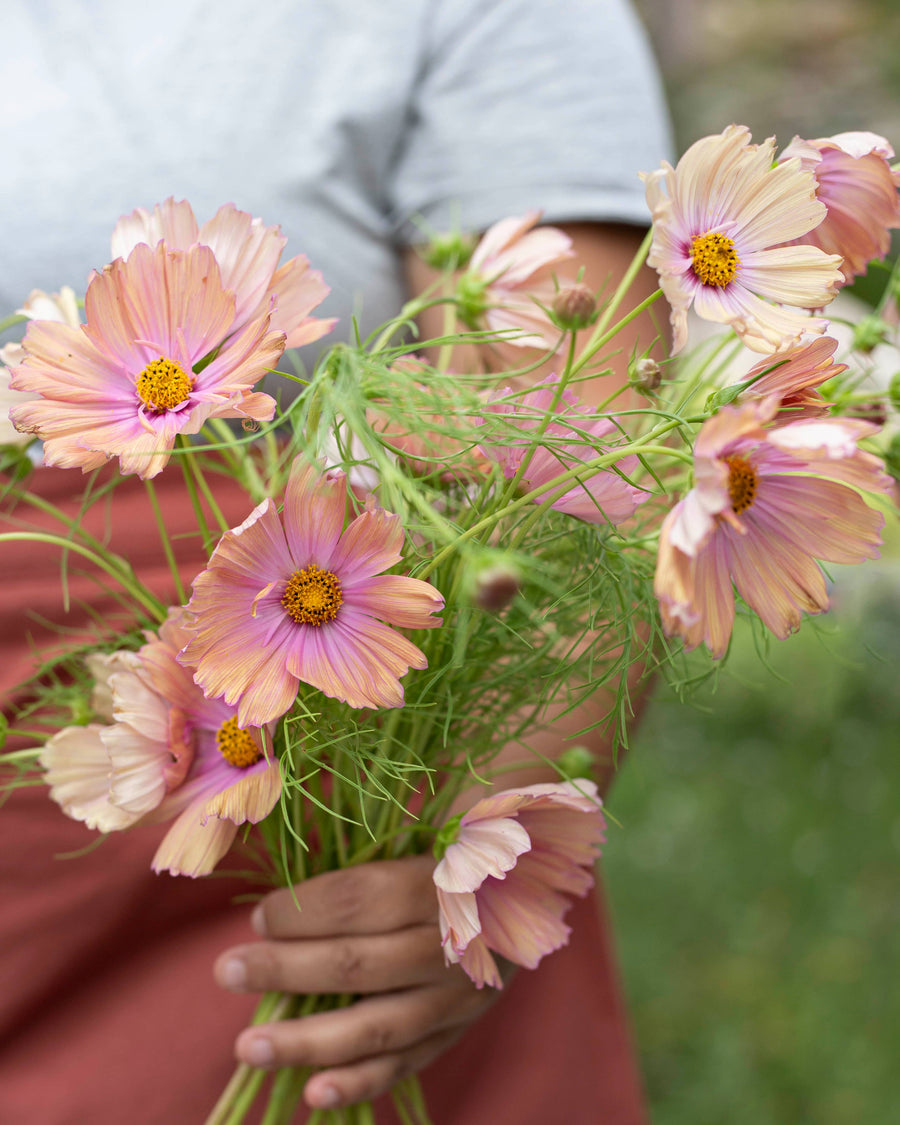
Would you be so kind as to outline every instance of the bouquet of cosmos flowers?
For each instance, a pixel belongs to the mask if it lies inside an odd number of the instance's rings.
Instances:
[[[0,543],[26,542],[84,560],[128,607],[128,627],[91,633],[43,658],[11,724],[32,743],[4,754],[13,787],[37,771],[64,812],[104,834],[168,822],[152,867],[178,875],[208,875],[236,843],[265,888],[369,860],[432,851],[444,953],[479,985],[503,987],[495,956],[529,967],[566,942],[569,897],[586,894],[605,827],[588,745],[625,745],[633,693],[658,669],[684,680],[682,653],[704,645],[714,661],[726,656],[737,611],[783,638],[829,605],[821,562],[854,563],[877,556],[899,454],[878,436],[898,391],[865,388],[857,355],[841,357],[822,312],[841,287],[887,251],[900,211],[891,147],[868,132],[793,143],[781,154],[735,125],[695,143],[677,163],[644,176],[652,228],[638,257],[618,285],[597,295],[582,285],[569,239],[533,214],[496,223],[474,247],[458,236],[437,238],[429,251],[437,280],[370,340],[332,345],[308,374],[281,353],[322,338],[334,325],[313,315],[328,287],[302,256],[279,265],[284,238],[230,204],[200,227],[188,203],[171,200],[120,219],[112,235],[112,261],[89,280],[82,311],[71,290],[33,295],[4,328],[27,319],[23,341],[5,346],[4,498],[12,523]],[[131,475],[145,481],[171,583],[165,598],[86,524],[85,513]],[[503,772],[529,760],[529,735],[568,716],[575,736],[545,761],[559,780],[504,790]],[[190,591],[154,480],[173,473],[194,517]],[[30,485],[37,461],[85,473],[79,509],[55,508]],[[260,1089],[265,1073],[241,1066],[209,1121],[239,1122]],[[289,1121],[306,1076],[283,1069],[271,1085],[266,1122]],[[888,337],[900,288],[890,279],[881,306],[854,338],[860,355]],[[664,324],[623,357],[620,335],[664,296],[671,312],[672,349]],[[347,998],[266,995],[259,1018],[276,1019],[348,1002]],[[689,311],[725,330],[686,357]],[[444,311],[444,334],[428,343],[416,340],[415,318],[434,307]],[[428,1121],[414,1081],[394,1091],[406,1121]],[[659,274],[660,289],[635,304],[628,296],[646,260]],[[30,511],[60,520],[59,534],[29,528]],[[455,362],[465,343],[478,345],[479,364]],[[347,1109],[329,1119],[364,1121],[366,1111]],[[756,353],[734,378],[744,348]]]

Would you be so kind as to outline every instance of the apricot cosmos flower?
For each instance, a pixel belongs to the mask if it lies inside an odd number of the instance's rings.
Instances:
[[[10,389],[10,369],[21,363],[26,356],[21,343],[12,342],[0,347],[0,362],[4,365],[0,370],[0,445],[24,445],[33,439],[31,435],[22,433],[14,428],[9,416],[13,406],[40,398],[35,393],[20,393]],[[77,299],[71,287],[63,286],[58,293],[48,294],[40,290],[32,290],[22,307],[16,310],[17,315],[25,316],[28,320],[49,320],[77,327],[80,321]]]
[[[235,330],[235,295],[224,289],[211,249],[197,245],[188,250],[170,250],[161,242],[154,248],[138,244],[127,260],[117,259],[91,278],[85,298],[86,323],[80,328],[44,320],[30,322],[23,344],[26,359],[13,371],[12,389],[41,395],[40,399],[14,407],[10,415],[18,429],[43,438],[45,461],[52,466],[93,469],[118,456],[122,472],[149,478],[159,473],[168,461],[177,434],[196,434],[209,417],[246,417],[266,421],[274,415],[275,401],[251,388],[276,363],[284,348],[284,335],[270,330],[268,312]]]
[[[780,156],[779,161],[799,158],[802,167],[813,171],[817,185],[817,199],[828,208],[824,220],[798,241],[842,256],[841,269],[846,283],[865,271],[871,259],[884,257],[890,247],[890,229],[900,227],[900,171],[893,170],[889,162],[895,155],[892,147],[884,137],[869,132],[857,131],[811,140],[796,137]]]
[[[595,783],[582,779],[572,782],[537,784],[493,794],[478,801],[460,818],[454,837],[434,871],[443,948],[447,963],[458,963],[480,989],[485,984],[502,989],[502,980],[492,952],[526,968],[535,968],[543,956],[567,944],[570,928],[562,921],[572,895],[584,896],[593,884],[592,868],[605,837],[605,824]]]
[[[855,563],[878,556],[884,517],[865,503],[857,490],[889,491],[893,482],[882,472],[880,459],[859,449],[857,442],[877,429],[865,421],[845,419],[804,420],[766,429],[779,406],[776,397],[723,409],[701,427],[694,450],[695,487],[668,513],[661,530],[654,586],[666,632],[681,636],[690,649],[704,641],[715,658],[724,655],[736,615],[732,582],[743,599],[777,637],[783,638],[798,627],[803,613],[817,614],[829,608],[824,577],[816,559],[839,563]]]
[[[153,858],[153,870],[197,876],[209,873],[229,849],[242,822],[258,822],[272,810],[282,790],[278,763],[264,754],[260,730],[238,728],[234,708],[205,696],[175,656],[187,641],[180,610],[173,610],[159,631],[137,653],[121,651],[108,656],[96,655],[88,660],[98,682],[93,705],[110,724],[65,728],[49,740],[40,754],[52,796],[68,815],[104,832],[138,825],[174,820]]]
[[[395,707],[403,704],[403,688],[398,679],[411,667],[423,669],[427,661],[419,648],[389,625],[413,629],[432,628],[441,622],[432,615],[443,607],[443,598],[428,582],[382,572],[400,561],[404,533],[398,516],[376,507],[373,501],[344,528],[348,491],[343,471],[324,471],[298,457],[292,465],[281,519],[271,498],[262,502],[239,527],[226,532],[215,549],[206,570],[195,579],[186,622],[193,636],[179,659],[196,668],[195,679],[206,693],[237,707],[240,726],[261,725],[286,713],[296,697],[300,681],[357,707]]]
[[[496,331],[516,330],[517,334],[491,345],[513,365],[518,361],[506,350],[509,346],[547,349],[557,347],[561,334],[540,306],[551,306],[558,290],[552,278],[555,268],[574,256],[571,239],[555,227],[537,227],[542,214],[538,209],[524,215],[500,220],[487,230],[474,250],[468,268],[458,281],[456,294],[463,320],[472,328]]]
[[[661,287],[670,304],[675,352],[687,342],[687,310],[692,306],[701,318],[730,325],[748,347],[761,352],[778,350],[796,341],[803,332],[821,333],[828,323],[795,310],[820,308],[831,301],[841,280],[840,258],[809,245],[785,246],[786,242],[803,237],[825,218],[825,204],[816,200],[816,179],[795,159],[773,166],[775,138],[753,146],[746,127],[731,125],[720,134],[700,139],[688,149],[674,169],[665,161],[661,169],[643,176],[653,221],[653,239],[647,262],[659,272]]]
[[[311,270],[306,256],[297,255],[279,267],[279,260],[287,241],[277,226],[265,226],[262,221],[228,203],[220,207],[213,218],[199,226],[191,206],[186,200],[176,201],[171,197],[149,211],[139,207],[119,220],[112,234],[112,257],[128,257],[136,245],[143,243],[154,246],[162,239],[169,249],[186,250],[196,244],[208,246],[215,256],[224,289],[235,293],[234,332],[265,313],[271,313],[271,329],[285,333],[287,348],[299,347],[319,339],[333,328],[336,319],[320,319],[309,315],[330,292],[319,271]]]
[[[508,480],[515,477],[525,458],[529,458],[520,482],[525,492],[538,489],[581,463],[606,452],[597,440],[620,433],[610,418],[590,416],[592,412],[568,390],[564,390],[556,405],[558,379],[554,376],[540,386],[516,398],[511,398],[512,389],[506,388],[494,395],[489,407],[491,413],[504,416],[506,421],[522,433],[520,438],[506,434],[495,442],[484,440],[479,447],[485,456],[497,462]],[[636,455],[625,455],[615,463],[617,472],[611,467],[585,472],[584,480],[573,484],[551,504],[553,508],[588,522],[618,524],[630,518],[650,494],[630,484],[625,478],[640,466]],[[553,418],[544,428],[539,442],[535,441],[538,428],[544,425],[550,411]],[[539,504],[554,493],[549,489],[544,496],[534,497]]]

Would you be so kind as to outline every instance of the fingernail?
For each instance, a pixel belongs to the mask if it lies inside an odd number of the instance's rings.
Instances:
[[[327,1109],[336,1107],[341,1101],[340,1095],[336,1088],[327,1084],[326,1086],[316,1087],[312,1094],[307,1096],[308,1103],[314,1108],[320,1108]]]
[[[246,988],[247,978],[246,964],[241,960],[234,958],[225,962],[221,967],[218,974],[220,984],[227,989],[238,991]]]
[[[261,1036],[255,1036],[247,1042],[242,1051],[245,1061],[255,1066],[264,1067],[272,1065],[275,1059],[273,1044],[268,1038]]]
[[[250,922],[251,927],[258,936],[265,937],[267,934],[264,909],[260,902],[251,913]]]

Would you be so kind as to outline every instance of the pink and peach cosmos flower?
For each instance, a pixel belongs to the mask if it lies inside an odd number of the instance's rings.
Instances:
[[[263,421],[272,418],[276,403],[270,396],[252,390],[254,384],[276,363],[284,348],[284,334],[270,330],[268,311],[243,325],[237,322],[234,293],[223,287],[215,257],[208,247],[196,245],[187,250],[170,250],[162,241],[153,248],[139,243],[126,260],[119,258],[91,278],[85,298],[86,323],[80,328],[44,320],[31,321],[23,343],[25,358],[10,383],[14,390],[40,394],[39,400],[14,407],[10,414],[17,428],[43,438],[46,463],[52,466],[93,469],[118,456],[122,472],[149,478],[159,473],[167,462],[177,435],[197,433],[210,417],[244,417]]]
[[[845,419],[803,420],[767,429],[779,403],[775,398],[724,408],[701,427],[694,450],[695,487],[668,513],[661,530],[655,582],[664,628],[683,638],[690,649],[704,641],[715,658],[725,655],[735,616],[734,588],[774,634],[782,639],[798,627],[803,613],[817,614],[829,608],[824,577],[816,559],[847,564],[878,556],[884,517],[865,503],[857,490],[890,491],[892,481],[882,472],[880,459],[859,449],[857,442],[877,429],[867,422]]]
[[[796,137],[780,156],[779,161],[798,158],[803,168],[813,171],[817,185],[817,199],[828,208],[824,220],[796,242],[813,245],[828,253],[842,255],[841,269],[846,283],[865,271],[871,259],[884,257],[890,247],[890,229],[900,227],[900,171],[893,170],[889,162],[896,154],[886,138],[873,133],[860,131],[843,133],[809,141]]]
[[[405,698],[399,679],[411,667],[423,669],[427,661],[419,648],[389,625],[412,629],[433,628],[441,622],[432,615],[443,607],[443,597],[426,581],[381,573],[400,561],[404,533],[398,516],[376,507],[370,496],[366,508],[344,528],[348,491],[344,472],[321,469],[297,457],[291,470],[281,518],[271,498],[262,502],[240,526],[224,534],[205,569],[194,582],[187,620],[192,636],[180,659],[196,668],[195,680],[210,697],[220,697],[237,708],[240,726],[261,725],[284,714],[294,702],[301,681],[357,708],[399,707]]]
[[[434,871],[443,948],[447,964],[458,963],[480,989],[485,984],[502,989],[502,980],[492,952],[526,968],[535,968],[543,956],[567,944],[570,928],[562,921],[572,895],[584,896],[593,884],[592,868],[605,837],[605,824],[595,783],[582,779],[575,782],[537,784],[493,794],[480,800],[460,818],[457,832]]]
[[[169,198],[149,211],[139,208],[119,220],[112,235],[112,256],[127,258],[138,244],[146,244],[152,247],[162,240],[169,249],[186,250],[197,244],[209,247],[215,258],[224,288],[234,294],[235,304],[232,333],[267,313],[271,314],[270,329],[285,333],[287,348],[300,347],[319,339],[333,328],[336,320],[316,318],[309,315],[330,292],[319,271],[312,270],[306,257],[298,254],[279,267],[280,258],[287,241],[277,226],[268,226],[230,203],[222,205],[212,218],[199,227],[190,203]]]
[[[41,396],[34,393],[23,393],[10,389],[10,369],[22,363],[26,354],[20,342],[11,342],[0,348],[0,362],[4,365],[0,370],[0,445],[23,445],[32,440],[32,435],[22,433],[15,428],[10,419],[10,410],[17,405],[35,400]],[[29,320],[46,320],[67,324],[76,329],[80,323],[79,309],[74,291],[70,287],[62,286],[59,293],[47,294],[40,290],[33,290],[17,313]]]
[[[556,349],[562,334],[540,306],[550,307],[558,291],[553,279],[555,268],[574,256],[571,238],[555,227],[537,227],[542,213],[537,209],[524,215],[500,220],[487,230],[475,248],[467,270],[459,279],[456,292],[462,318],[472,328],[517,332],[491,345],[513,365],[518,361],[508,348]]]
[[[816,199],[816,179],[794,159],[774,166],[775,138],[753,146],[746,127],[731,125],[719,135],[705,137],[690,146],[674,169],[669,164],[645,176],[647,202],[653,218],[653,239],[647,262],[659,272],[661,287],[670,305],[676,353],[687,343],[687,311],[692,306],[701,318],[730,325],[748,347],[760,352],[775,351],[794,343],[804,332],[821,333],[828,323],[796,310],[820,308],[830,302],[842,280],[839,257],[808,245],[787,246],[783,244],[805,236],[825,218],[826,205]]]
[[[152,860],[153,870],[197,876],[209,873],[231,847],[241,823],[260,821],[272,810],[282,790],[279,763],[264,755],[261,731],[238,728],[234,707],[206,698],[175,657],[188,639],[181,622],[182,610],[174,610],[158,632],[137,653],[124,651],[89,658],[89,665],[97,680],[93,708],[109,723],[62,729],[48,741],[40,753],[51,795],[69,816],[103,832],[175,819]]]
[[[607,452],[597,440],[621,433],[609,418],[591,416],[591,412],[568,389],[558,396],[556,376],[532,390],[513,399],[510,387],[498,392],[490,404],[491,413],[501,415],[521,432],[522,438],[509,437],[493,442],[486,440],[478,446],[486,457],[498,463],[506,479],[513,479],[528,456],[528,463],[519,482],[526,493],[550,485],[551,481],[585,461]],[[590,523],[616,525],[630,518],[649,495],[624,479],[640,467],[636,455],[624,455],[616,463],[617,472],[611,467],[586,472],[583,482],[575,482],[551,503],[551,507]],[[533,499],[539,504],[557,490],[559,486]],[[535,441],[539,427],[543,427],[539,445]],[[554,419],[547,424],[548,414]]]
[[[816,388],[847,371],[847,365],[833,362],[837,341],[831,337],[825,336],[763,359],[749,370],[742,381],[750,384],[740,396],[739,401],[777,397],[778,411],[773,424],[788,423],[827,416],[831,405],[824,400]]]

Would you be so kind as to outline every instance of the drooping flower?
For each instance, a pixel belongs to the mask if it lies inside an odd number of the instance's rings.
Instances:
[[[308,259],[302,255],[295,256],[282,265],[278,264],[287,241],[277,226],[265,226],[261,220],[237,209],[232,202],[221,206],[213,218],[199,226],[190,204],[171,197],[149,211],[139,208],[119,220],[112,234],[112,256],[127,258],[137,244],[145,243],[153,247],[162,239],[169,249],[186,250],[198,243],[211,249],[218,265],[223,287],[236,295],[233,332],[271,311],[271,330],[285,332],[287,348],[300,347],[319,339],[333,328],[337,320],[311,317],[311,313],[330,292],[319,271],[310,269]]]
[[[138,244],[127,260],[117,259],[91,278],[85,298],[86,322],[82,328],[40,320],[30,322],[23,344],[26,359],[14,370],[12,389],[40,394],[40,400],[14,407],[11,416],[18,429],[43,437],[48,465],[93,469],[118,456],[122,471],[150,478],[160,472],[167,462],[177,434],[195,434],[210,417],[247,417],[266,421],[274,415],[275,401],[251,388],[277,361],[285,345],[282,333],[270,331],[267,313],[235,332],[235,296],[223,288],[211,249],[197,245],[186,251],[170,250],[161,242],[154,249]]]
[[[173,820],[152,861],[153,870],[196,876],[209,873],[229,849],[242,822],[258,822],[272,810],[282,788],[278,763],[265,755],[260,730],[238,728],[234,707],[205,697],[189,671],[177,663],[176,655],[188,640],[177,609],[139,651],[92,657],[90,668],[99,677],[92,702],[109,724],[64,729],[48,741],[40,754],[52,796],[70,816],[104,832]]]
[[[609,418],[595,416],[567,389],[558,395],[558,378],[554,375],[544,383],[512,400],[509,387],[497,393],[490,405],[490,412],[501,416],[521,434],[482,441],[480,448],[486,457],[498,463],[507,479],[514,479],[526,457],[528,462],[519,483],[524,491],[531,491],[549,485],[552,480],[584,462],[608,452],[598,441],[620,432]],[[585,472],[583,481],[574,481],[550,506],[592,524],[620,523],[630,518],[650,494],[630,484],[625,477],[637,470],[639,463],[636,455],[624,455],[611,467]],[[549,487],[547,492],[534,498],[536,503],[543,502],[556,491]],[[547,423],[548,413],[554,419]]]
[[[491,345],[513,365],[518,360],[506,349],[526,347],[553,350],[559,345],[561,333],[540,306],[550,307],[558,291],[553,278],[555,269],[574,256],[571,239],[561,231],[552,227],[537,227],[542,212],[534,210],[522,216],[503,219],[489,228],[476,247],[466,271],[458,280],[456,294],[462,318],[470,327],[500,332],[513,330],[517,333]]]
[[[41,749],[39,761],[44,771],[44,780],[50,788],[50,796],[70,818],[84,822],[91,829],[106,833],[131,827],[140,819],[138,815],[119,808],[110,801],[110,780],[111,764],[108,752],[102,738],[102,733],[106,728],[99,724],[93,723],[85,726],[65,727],[54,734]]]
[[[701,318],[730,325],[748,347],[761,352],[775,351],[794,343],[804,333],[821,333],[828,322],[797,311],[818,308],[830,302],[842,280],[840,258],[809,245],[785,246],[788,241],[801,238],[825,218],[825,204],[815,199],[816,179],[795,159],[773,166],[775,138],[753,146],[746,127],[731,125],[720,134],[700,139],[688,149],[674,169],[665,162],[660,170],[645,175],[647,201],[653,218],[653,239],[647,262],[659,272],[661,287],[671,307],[675,352],[687,342],[687,310],[692,306]]]
[[[459,963],[480,989],[485,984],[502,989],[502,980],[492,952],[526,968],[535,968],[543,956],[567,944],[570,928],[562,921],[572,895],[584,896],[593,883],[592,867],[606,834],[595,783],[581,779],[574,782],[537,784],[493,794],[480,800],[460,818],[457,835],[434,870],[443,948],[447,963]]]
[[[400,561],[404,534],[399,517],[375,506],[373,501],[344,528],[347,497],[345,474],[337,470],[323,471],[297,457],[291,470],[281,519],[271,498],[260,504],[240,526],[225,533],[213,553],[208,566],[194,581],[187,622],[193,636],[180,659],[196,668],[195,680],[210,697],[220,697],[237,708],[240,726],[261,725],[284,714],[295,700],[300,681],[357,707],[395,707],[403,704],[403,688],[398,679],[411,667],[423,669],[427,661],[419,648],[389,625],[412,629],[431,628],[441,623],[432,615],[443,607],[443,598],[428,582],[382,572]]]
[[[774,398],[724,408],[702,426],[694,450],[694,487],[668,514],[661,529],[655,584],[665,631],[683,637],[690,649],[704,641],[714,657],[722,657],[728,645],[735,614],[733,583],[742,598],[776,636],[782,639],[798,627],[803,613],[817,614],[829,608],[824,577],[816,559],[839,563],[857,563],[878,555],[884,516],[865,503],[857,490],[888,491],[891,485],[877,457],[858,449],[858,441],[877,429],[864,421],[846,419],[804,420],[766,429],[779,405]]]
[[[842,255],[841,269],[846,283],[865,271],[871,259],[884,257],[890,247],[890,229],[900,227],[900,171],[893,170],[889,162],[895,155],[892,147],[884,137],[869,132],[857,131],[811,140],[796,137],[780,156],[779,162],[799,158],[802,167],[813,171],[817,184],[817,199],[827,207],[827,213],[822,222],[802,237],[793,241],[820,247],[825,253]]]
[[[23,445],[32,440],[32,435],[22,433],[14,427],[10,419],[10,411],[14,406],[40,398],[37,394],[20,392],[10,389],[10,373],[8,369],[18,366],[26,357],[21,343],[13,342],[0,347],[0,362],[4,365],[0,370],[0,445]],[[32,320],[46,320],[67,324],[76,328],[79,324],[79,311],[74,291],[69,287],[63,286],[59,293],[47,294],[40,290],[33,290],[22,306],[15,312]]]
[[[750,383],[740,397],[740,401],[778,396],[779,410],[774,421],[788,423],[808,419],[828,416],[830,406],[816,389],[825,382],[847,371],[847,364],[834,363],[833,358],[838,343],[835,339],[825,336],[771,356],[754,365],[741,382]]]

